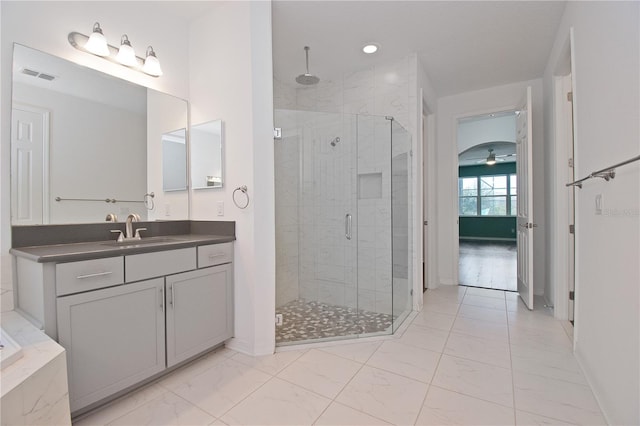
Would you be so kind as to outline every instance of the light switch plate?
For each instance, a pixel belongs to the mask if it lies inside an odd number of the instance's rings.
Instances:
[[[595,197],[595,214],[598,215],[602,215],[603,205],[603,198],[602,194],[597,194]]]
[[[224,216],[224,202],[222,201],[218,201],[217,204],[217,215],[220,216]]]

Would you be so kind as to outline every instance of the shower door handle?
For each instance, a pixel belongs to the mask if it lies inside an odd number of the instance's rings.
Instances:
[[[351,240],[352,236],[352,215],[350,214],[346,214],[345,217],[345,237],[349,240]]]

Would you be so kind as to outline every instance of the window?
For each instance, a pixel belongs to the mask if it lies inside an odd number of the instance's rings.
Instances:
[[[475,176],[471,178],[459,178],[459,209],[460,215],[478,215],[478,180]]]
[[[517,182],[515,173],[510,175],[479,176],[469,177],[459,177],[459,214],[462,216],[508,216],[517,214]]]

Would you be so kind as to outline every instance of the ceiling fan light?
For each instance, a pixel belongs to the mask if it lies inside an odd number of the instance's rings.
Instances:
[[[492,149],[490,149],[489,152],[490,152],[489,155],[486,160],[486,165],[490,165],[489,166],[496,164],[496,156]]]

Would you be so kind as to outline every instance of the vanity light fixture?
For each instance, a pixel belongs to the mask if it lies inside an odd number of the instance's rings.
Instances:
[[[151,46],[148,47],[145,59],[137,56],[126,34],[121,37],[121,43],[119,49],[107,43],[107,41],[98,22],[93,25],[93,31],[90,37],[78,32],[72,32],[68,34],[68,41],[75,48],[84,52],[93,54],[115,63],[126,66],[130,68],[154,77],[158,77],[163,74],[155,52]]]
[[[379,48],[380,47],[376,44],[371,43],[373,44],[368,44],[363,47],[363,52],[367,54],[372,54],[376,52]]]
[[[121,38],[121,44],[117,54],[116,59],[122,64],[131,67],[137,66],[138,64],[134,49],[133,49],[129,40],[125,33]]]
[[[102,57],[109,56],[110,52],[106,39],[103,34],[102,30],[98,22],[96,22],[93,27],[93,30],[91,35],[84,46],[89,52]]]
[[[147,49],[143,68],[143,72],[153,76],[161,76],[162,72],[159,61],[151,45]]]

